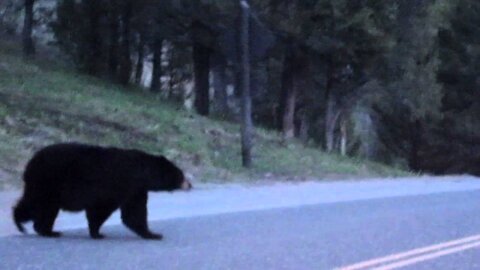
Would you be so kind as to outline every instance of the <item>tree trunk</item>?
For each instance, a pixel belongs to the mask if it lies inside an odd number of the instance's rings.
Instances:
[[[285,54],[284,65],[282,77],[282,96],[284,100],[280,102],[283,107],[281,110],[283,112],[282,117],[282,126],[283,138],[287,140],[293,138],[295,135],[295,117],[299,98],[302,93],[302,89],[308,87],[308,83],[309,77],[308,73],[310,64],[306,55],[299,47],[291,45],[287,47]]]
[[[33,13],[33,9],[35,0],[25,0],[24,9],[25,7],[25,13],[23,31],[22,36],[23,34],[23,52],[25,57],[29,58],[35,55],[35,48],[32,36],[33,26],[34,22]]]
[[[122,33],[121,50],[119,72],[119,82],[123,85],[127,85],[129,84],[132,71],[132,65],[130,47],[130,29],[132,13],[132,3],[130,0],[125,3],[124,9],[122,12]]]
[[[152,76],[150,88],[151,91],[157,93],[161,91],[161,87],[162,65],[161,67],[162,59],[163,39],[156,37],[155,38],[153,44],[153,51],[152,72]]]
[[[295,83],[296,85],[295,78],[292,87],[288,88],[286,92],[284,113],[282,119],[282,127],[283,139],[287,140],[293,138],[295,134],[294,132],[295,130],[295,126],[294,121],[295,111],[297,96],[297,87],[295,87]]]
[[[137,61],[135,71],[135,84],[140,85],[142,81],[142,77],[144,68],[145,48],[145,39],[143,34],[140,34],[139,38],[139,42],[137,50]]]
[[[288,139],[294,137],[294,118],[296,99],[296,94],[294,84],[293,56],[293,49],[291,45],[292,44],[288,44],[285,49],[283,65],[282,77],[281,92],[279,108],[279,119],[281,119],[280,128],[282,130],[283,138]]]
[[[340,113],[337,107],[337,103],[333,94],[333,86],[334,80],[333,76],[334,74],[333,65],[333,61],[332,56],[327,58],[326,88],[325,97],[326,102],[325,123],[325,148],[327,152],[332,152],[334,148],[335,134],[336,123],[337,123]]]
[[[85,58],[86,60],[85,65],[87,73],[94,76],[100,76],[100,63],[102,54],[100,49],[101,47],[101,39],[99,31],[100,21],[101,14],[99,4],[94,0],[89,0],[84,2],[86,8],[88,13],[89,34],[87,38],[87,45],[86,50],[81,53],[87,56]]]
[[[207,116],[209,113],[209,88],[210,56],[211,53],[209,48],[203,45],[198,42],[194,41],[193,46],[194,77],[195,87],[195,98],[194,105],[197,112],[201,115]]]
[[[410,126],[412,126],[410,132],[410,144],[411,144],[409,156],[409,165],[410,169],[414,171],[418,171],[420,168],[420,148],[422,145],[422,125],[420,121],[421,120],[415,120],[415,122]]]
[[[279,130],[283,131],[284,125],[284,117],[286,110],[288,97],[289,93],[293,87],[293,79],[292,66],[291,59],[292,61],[291,53],[291,49],[287,48],[285,52],[283,63],[283,68],[281,76],[281,86],[279,100],[279,105],[277,109],[277,116],[276,118],[278,122],[276,124]]]
[[[335,131],[337,122],[340,115],[340,112],[337,110],[336,105],[337,105],[333,97],[330,96],[327,101],[327,106],[325,120],[325,147],[327,152],[332,152],[334,148],[335,138]]]
[[[109,32],[109,39],[108,62],[108,75],[111,81],[116,81],[118,77],[117,70],[118,72],[118,62],[119,32],[119,19],[117,5],[115,0],[110,0],[109,5],[110,5],[109,24],[110,31]]]
[[[306,145],[308,143],[309,135],[308,136],[309,130],[309,124],[307,115],[307,111],[303,111],[300,122],[299,135],[300,140]]]
[[[217,54],[214,59],[215,59],[213,69],[212,67],[213,77],[214,99],[213,105],[214,103],[214,109],[216,113],[224,118],[227,118],[229,114],[226,84],[227,84],[226,65],[227,65],[225,56]]]
[[[251,115],[251,104],[250,81],[250,56],[249,39],[250,41],[249,32],[249,3],[245,0],[240,0],[240,41],[241,86],[242,94],[242,116],[241,131],[242,153],[242,163],[244,167],[249,168],[252,166],[252,158],[251,156],[253,127]]]
[[[346,156],[347,152],[347,123],[346,119],[343,119],[341,122],[340,132],[341,132],[340,151],[340,152],[342,156]]]

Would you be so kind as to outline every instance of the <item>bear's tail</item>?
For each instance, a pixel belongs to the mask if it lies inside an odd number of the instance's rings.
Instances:
[[[29,208],[25,201],[22,198],[18,203],[13,209],[13,218],[16,225],[19,231],[23,233],[26,233],[25,229],[22,224],[23,223],[28,221],[31,220],[31,217]]]

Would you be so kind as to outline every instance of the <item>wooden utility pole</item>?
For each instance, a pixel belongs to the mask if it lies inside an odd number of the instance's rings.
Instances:
[[[240,8],[240,51],[240,64],[241,84],[242,102],[241,131],[242,165],[247,168],[251,168],[252,162],[251,152],[252,146],[252,139],[253,127],[251,115],[251,109],[250,78],[250,63],[249,32],[249,19],[250,7],[247,0],[239,0]]]

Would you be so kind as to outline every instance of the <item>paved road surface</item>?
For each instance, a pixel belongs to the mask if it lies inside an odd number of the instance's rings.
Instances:
[[[0,269],[241,269],[331,269],[351,266],[357,263],[421,248],[443,243],[447,243],[445,247],[387,262],[380,269],[401,269],[387,267],[393,263],[408,263],[402,269],[480,269],[480,192],[477,187],[470,190],[401,196],[332,202],[304,205],[299,203],[284,207],[232,213],[223,213],[195,216],[150,222],[152,230],[164,233],[165,239],[161,241],[147,241],[139,239],[122,226],[107,226],[102,230],[109,238],[98,241],[90,240],[86,229],[69,230],[64,232],[65,236],[59,239],[46,239],[31,235],[11,235],[0,238]],[[450,241],[467,238],[474,239],[469,242],[448,246]],[[452,253],[425,260],[420,259],[439,253]],[[371,265],[367,262],[366,267],[353,269],[372,269],[381,265]]]

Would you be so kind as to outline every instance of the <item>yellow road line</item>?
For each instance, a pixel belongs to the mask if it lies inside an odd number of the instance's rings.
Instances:
[[[373,270],[391,270],[396,269],[410,265],[425,261],[434,259],[443,256],[451,254],[478,247],[480,247],[480,241],[469,244],[466,244],[455,247],[448,249],[442,250],[432,253],[419,256],[389,264],[375,268]]]
[[[339,270],[352,270],[369,269],[372,267],[377,266],[381,264],[388,263],[411,257],[416,256],[430,252],[433,252],[438,250],[460,245],[470,243],[474,241],[480,240],[480,234],[472,236],[463,238],[446,242],[433,245],[425,247],[419,248],[404,252],[393,254],[383,257],[373,259],[347,266],[336,268]]]

